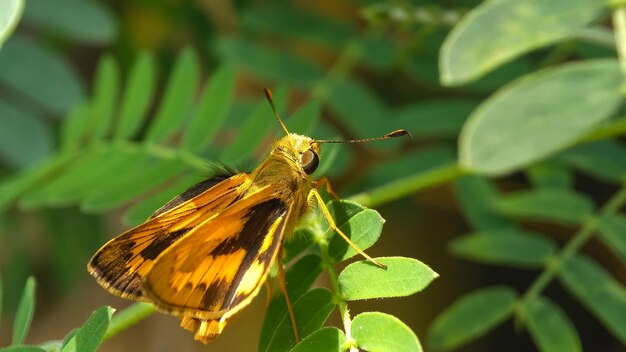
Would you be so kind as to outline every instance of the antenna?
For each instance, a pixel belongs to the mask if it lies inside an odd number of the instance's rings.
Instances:
[[[273,101],[272,92],[267,88],[263,88],[264,92],[270,104],[274,114],[278,120],[281,126],[288,136],[290,134],[286,126],[279,115],[276,109]]]
[[[388,133],[382,136],[378,137],[368,138],[364,139],[346,140],[316,140],[316,142],[321,143],[358,143],[374,141],[390,139],[391,138],[406,136],[412,137],[410,133],[404,129],[400,129]]]

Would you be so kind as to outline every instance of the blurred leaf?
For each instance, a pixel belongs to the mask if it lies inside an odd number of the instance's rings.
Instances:
[[[626,263],[626,216],[619,214],[615,214],[611,215],[607,215],[601,218],[598,227],[601,240],[605,242],[610,249],[618,253],[622,260]]]
[[[0,323],[2,322],[3,306],[3,297],[4,299],[3,286],[2,274],[0,271]]]
[[[597,142],[586,144],[578,145],[556,156],[557,160],[562,161],[588,174],[610,182],[622,182],[626,176],[626,147],[618,141],[614,140],[603,140]]]
[[[410,352],[417,352],[423,350],[416,336],[407,325],[394,316],[378,312],[366,312],[358,315],[352,320],[352,334],[359,347],[365,350],[373,352],[399,352],[403,351]]]
[[[333,300],[333,294],[325,288],[316,288],[306,293],[301,297],[295,301],[293,309],[300,337],[305,338],[313,332],[321,327],[335,307]],[[275,352],[288,351],[295,343],[295,338],[289,314],[285,312],[278,323],[274,328],[266,344],[259,344],[259,351],[267,351]]]
[[[33,25],[67,37],[72,40],[91,45],[97,44],[101,45],[112,41],[117,33],[117,25],[115,15],[105,6],[99,1],[89,0],[57,0],[53,1],[45,0],[28,0],[25,15],[25,21]]]
[[[484,334],[502,323],[510,317],[514,311],[517,294],[512,288],[504,286],[495,286],[476,291],[460,298],[437,317],[431,326],[429,334],[429,346],[434,349],[450,349],[455,348]]]
[[[557,247],[555,243],[546,237],[517,229],[510,229],[505,233],[494,231],[488,234],[480,233],[464,236],[454,239],[450,244],[449,248],[454,255],[464,258],[480,262],[521,267],[538,268],[542,267],[555,252]]]
[[[317,352],[321,351],[328,352],[341,352],[345,350],[344,345],[346,342],[346,337],[342,331],[334,327],[326,327],[316,331],[302,340],[289,351],[292,352]]]
[[[0,352],[48,352],[48,351],[39,347],[33,346],[11,346],[4,348],[0,348]]]
[[[293,114],[293,115],[286,119],[285,123],[288,129],[292,133],[296,133],[305,135],[309,135],[320,119],[320,105],[316,101],[312,100],[299,107]]]
[[[337,163],[336,165],[335,162],[339,154],[340,149],[344,147],[340,144],[325,144],[321,145],[322,151],[320,154],[320,163],[316,171],[311,176],[312,178],[317,179],[327,174],[328,171],[332,168],[337,167]]]
[[[594,261],[583,255],[575,255],[564,262],[559,277],[560,281],[567,289],[574,296],[599,319],[602,324],[619,340],[626,345],[626,291],[623,285],[616,281],[607,271]]]
[[[328,16],[323,16],[307,9],[307,11],[294,7],[288,4],[273,4],[262,6],[253,6],[243,13],[241,17],[241,25],[249,31],[253,33],[270,33],[283,37],[287,37],[300,42],[307,41],[326,45],[332,48],[341,49],[355,36],[354,30],[345,22],[337,21]]]
[[[95,351],[100,344],[109,325],[114,309],[108,306],[102,306],[93,312],[92,314],[75,335],[76,343],[76,351],[83,352],[88,352]]]
[[[117,122],[115,140],[122,140],[130,138],[136,134],[140,128],[145,115],[150,105],[155,88],[156,75],[155,60],[153,55],[146,52],[142,52],[135,61],[128,76],[121,104],[119,119]]]
[[[373,245],[380,237],[384,220],[377,211],[371,209],[367,209],[353,202],[344,200],[334,201],[327,204],[329,210],[340,230],[356,244],[361,250],[365,250]],[[339,235],[333,232],[329,242],[329,254],[338,261],[347,260],[358,253]]]
[[[595,125],[611,116],[621,101],[621,87],[623,83],[616,60],[595,60],[542,71],[513,82],[488,99],[470,116],[461,133],[459,144],[459,161],[462,166],[473,172],[491,175],[505,174],[544,158],[568,146]]]
[[[10,36],[19,22],[22,16],[24,5],[24,0],[7,0],[0,2],[0,49],[3,44]]]
[[[181,161],[177,159],[171,160],[151,160],[147,158],[138,165],[134,165],[124,173],[124,177],[117,182],[102,186],[89,193],[85,199],[81,201],[81,209],[90,212],[101,211],[113,208],[124,203],[132,200],[143,193],[147,192],[180,173],[185,169],[186,165]]]
[[[84,141],[85,134],[87,131],[88,124],[90,120],[90,106],[85,102],[74,107],[64,119],[61,129],[61,146],[62,152],[65,152],[77,150],[81,146]]]
[[[34,277],[30,276],[27,280],[25,284],[15,317],[13,328],[12,342],[11,345],[19,345],[23,343],[29,331],[35,308],[35,289],[36,283]]]
[[[279,125],[275,119],[270,104],[264,100],[257,104],[252,113],[247,117],[244,125],[239,127],[239,132],[234,142],[229,145],[225,151],[222,158],[228,160],[230,159],[236,161],[246,157],[250,157],[253,151],[268,135],[270,131],[277,129]],[[276,108],[279,113],[285,108],[287,100],[287,88],[282,86],[273,93],[273,98]]]
[[[460,203],[464,214],[467,220],[474,229],[485,231],[488,233],[494,230],[506,229],[515,227],[514,223],[502,216],[495,208],[495,202],[499,197],[499,192],[488,179],[477,176],[465,176],[455,181],[455,190],[456,196]]]
[[[281,82],[300,87],[309,87],[316,81],[323,77],[323,70],[318,64],[291,53],[281,50],[264,46],[257,41],[246,39],[230,37],[222,37],[217,40],[215,50],[222,62],[227,62],[241,65],[251,72],[263,78]]]
[[[58,115],[63,114],[83,100],[84,95],[83,84],[71,65],[66,59],[44,46],[39,42],[20,35],[15,35],[3,48],[0,57],[0,83],[26,96],[51,112]]]
[[[375,34],[369,33],[361,40],[362,50],[361,59],[363,63],[379,70],[387,70],[393,67],[396,58],[398,50],[393,40],[391,40],[386,36],[377,33]]]
[[[576,224],[581,222],[587,218],[591,214],[594,209],[593,203],[586,197],[581,194],[569,190],[553,189],[533,189],[525,191],[521,191],[505,195],[496,201],[496,208],[504,214],[516,218],[542,220]]]
[[[49,126],[41,120],[0,100],[0,158],[9,165],[18,168],[25,168],[33,165],[42,160],[52,152],[53,146],[53,139],[52,132]]]
[[[61,352],[72,352],[76,351],[76,341],[75,337],[76,335],[80,330],[80,328],[75,328],[65,335],[65,336],[62,343]]]
[[[605,10],[606,4],[601,1],[591,0],[529,0],[522,2],[514,0],[487,1],[474,8],[455,26],[442,46],[440,58],[441,82],[449,86],[462,84],[474,80],[504,63],[525,53],[574,37],[580,29],[595,19]]]
[[[165,189],[159,190],[152,196],[138,202],[126,212],[123,218],[125,223],[131,226],[137,225],[143,222],[158,209],[172,199],[185,191],[200,181],[198,175],[194,174],[192,175],[188,175],[165,187]]]
[[[292,303],[297,301],[309,288],[322,271],[321,264],[321,259],[319,256],[310,254],[301,258],[286,271],[287,290]],[[269,346],[278,326],[282,320],[288,313],[285,297],[281,294],[273,297],[268,305],[261,331],[259,339],[259,351],[263,350],[263,347]]]
[[[414,138],[435,138],[439,137],[456,138],[458,135],[465,121],[474,109],[478,106],[478,102],[470,100],[431,100],[414,102],[398,108],[393,112],[397,124],[410,131]]]
[[[187,128],[183,137],[182,148],[194,152],[199,152],[205,149],[218,131],[227,115],[231,105],[234,93],[235,77],[235,72],[232,66],[225,65],[214,72],[211,78],[205,86],[204,91],[192,118],[190,124]]]
[[[541,352],[559,352],[563,351],[574,352],[582,351],[580,339],[576,330],[573,324],[564,312],[555,304],[548,299],[543,297],[538,297],[534,299],[526,302],[527,321],[530,334]]]
[[[344,299],[349,300],[356,300],[389,297],[399,297],[411,295],[422,290],[439,275],[429,267],[416,259],[400,257],[381,257],[375,259],[388,267],[385,269],[380,268],[367,261],[362,261],[353,263],[346,267],[339,275],[338,280]]]
[[[185,48],[178,57],[173,70],[168,81],[163,98],[156,115],[151,125],[146,134],[146,142],[151,143],[158,143],[168,138],[181,128],[185,122],[188,114],[190,105],[195,95],[199,73],[199,63],[196,55],[191,48]]]
[[[551,163],[542,163],[540,164],[533,165],[526,170],[526,172],[532,183],[536,188],[561,189],[567,189],[571,188],[574,182],[572,172],[567,167]]]
[[[101,139],[105,137],[109,134],[111,128],[113,117],[117,103],[117,97],[119,89],[119,70],[116,62],[111,55],[105,55],[100,61],[96,73],[93,96],[90,110],[91,116],[95,124],[94,129],[94,138]]]

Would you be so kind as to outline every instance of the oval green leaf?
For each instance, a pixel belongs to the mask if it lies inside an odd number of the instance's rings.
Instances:
[[[91,116],[94,126],[94,136],[97,140],[108,136],[112,125],[119,91],[119,69],[116,62],[112,56],[107,53],[100,61],[96,73],[93,96],[90,109]]]
[[[377,211],[365,208],[356,203],[349,201],[343,200],[328,203],[328,207],[339,229],[357,245],[361,250],[365,250],[373,245],[380,237],[382,230],[384,220]],[[338,234],[332,232],[332,237],[329,242],[329,254],[338,261],[347,260],[358,253]],[[324,229],[328,228],[324,219],[319,220],[324,223]]]
[[[429,345],[434,349],[453,349],[486,333],[505,321],[513,314],[517,297],[517,293],[511,287],[497,286],[479,290],[462,297],[448,308],[436,318],[429,332]]]
[[[24,7],[24,0],[7,0],[0,2],[0,48],[13,32],[19,21],[21,19]]]
[[[603,140],[593,143],[578,145],[556,156],[556,160],[563,162],[576,168],[587,174],[608,182],[622,182],[626,177],[626,147],[621,143],[616,140]]]
[[[554,253],[557,247],[555,243],[546,237],[518,230],[508,230],[507,233],[493,234],[479,233],[461,237],[456,239],[451,242],[450,247],[451,252],[457,256],[468,259],[480,262],[518,267],[537,268],[542,267]]]
[[[575,255],[567,260],[563,265],[559,278],[561,282],[583,305],[587,307],[614,336],[624,344],[626,344],[626,290],[622,284],[617,281],[602,267],[594,261],[583,255]]]
[[[502,215],[495,209],[494,204],[495,200],[499,198],[499,192],[495,186],[488,179],[478,176],[469,175],[458,179],[455,183],[455,193],[461,205],[465,217],[474,229],[485,231],[488,233],[495,230],[508,229],[515,227],[514,223]]]
[[[85,352],[95,352],[97,348],[100,344],[108,328],[114,309],[108,306],[103,306],[94,311],[92,314],[76,334],[74,338],[76,339],[76,351]]]
[[[600,219],[599,227],[600,239],[605,242],[607,247],[616,252],[623,261],[626,262],[626,216],[620,214],[606,215]]]
[[[610,117],[622,100],[621,87],[623,83],[623,78],[616,60],[590,60],[580,63],[572,64],[554,69],[549,69],[529,75],[508,85],[486,100],[470,117],[461,132],[459,144],[459,162],[465,168],[475,173],[491,175],[502,175],[547,157],[554,153],[567,147],[597,124]]]
[[[12,345],[21,345],[24,341],[28,333],[34,313],[35,307],[35,289],[36,283],[34,277],[30,276],[27,280],[19,303],[17,309],[13,326]]]
[[[591,200],[581,194],[570,190],[560,189],[532,189],[532,190],[516,192],[502,197],[495,202],[495,207],[503,214],[514,218],[529,219],[552,221],[563,223],[580,223],[593,213],[594,206]]]
[[[389,297],[399,297],[411,295],[422,290],[430,284],[439,275],[429,267],[416,259],[400,257],[383,257],[375,259],[388,267],[385,269],[380,268],[367,261],[356,262],[351,264],[343,270],[339,276],[338,281],[343,297],[347,300],[356,300]]]
[[[500,0],[498,1],[486,1],[469,12],[453,29],[442,46],[439,64],[442,84],[450,86],[470,82],[493,70],[504,63],[533,50],[574,37],[579,30],[599,16],[608,5],[604,1],[590,0],[527,0],[523,1],[511,0]]]
[[[333,294],[325,288],[317,288],[306,293],[295,302],[293,308],[295,318],[300,337],[304,338],[320,328],[326,320],[334,308]],[[259,345],[259,351],[274,352],[278,352],[289,351],[291,347],[295,345],[295,338],[289,314],[285,312],[277,323],[273,328],[266,345]]]
[[[370,352],[421,352],[422,348],[418,339],[411,329],[405,324],[397,318],[388,314],[377,312],[366,312],[355,317],[352,322],[352,334],[359,347]]]
[[[317,352],[321,351],[328,352],[342,352],[345,350],[344,346],[346,342],[346,337],[342,331],[334,327],[327,327],[318,330],[300,341],[296,346],[289,351],[292,352]]]
[[[574,352],[582,351],[580,339],[576,330],[573,324],[567,316],[558,306],[548,299],[544,297],[538,297],[525,303],[527,322],[530,334],[541,352],[559,352],[563,351]]]

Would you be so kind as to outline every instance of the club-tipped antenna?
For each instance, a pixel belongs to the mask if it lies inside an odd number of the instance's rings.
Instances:
[[[279,115],[275,107],[271,90],[267,88],[264,88],[264,92],[266,96],[266,97],[270,104],[274,114],[278,120],[281,126],[287,135],[289,135],[290,134],[286,126]]]
[[[316,142],[321,143],[358,143],[374,141],[390,139],[391,138],[406,136],[412,137],[410,133],[404,129],[400,129],[388,133],[382,136],[378,137],[368,138],[364,139],[344,140],[316,140]]]

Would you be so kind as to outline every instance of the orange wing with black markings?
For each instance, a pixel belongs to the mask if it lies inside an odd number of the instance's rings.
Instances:
[[[238,199],[251,183],[249,174],[241,173],[228,177],[218,176],[202,182],[175,198],[160,209],[149,219],[144,223],[107,242],[94,256],[88,264],[88,270],[97,280],[99,284],[111,292],[122,297],[142,301],[146,300],[141,287],[143,279],[152,268],[155,261],[165,249],[186,236],[189,232],[202,223],[216,216]]]

